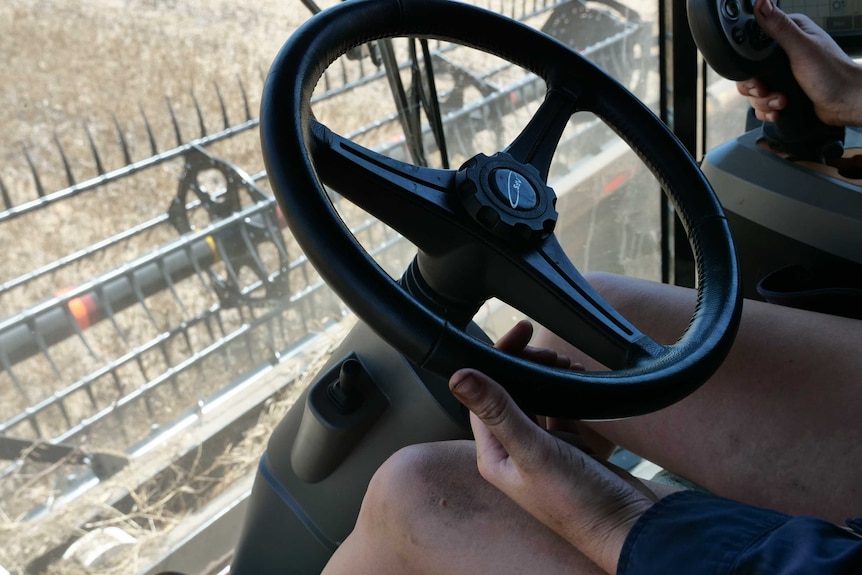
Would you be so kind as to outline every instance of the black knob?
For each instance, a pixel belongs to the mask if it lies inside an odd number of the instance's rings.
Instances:
[[[344,361],[341,366],[338,379],[331,383],[328,389],[328,395],[339,411],[345,414],[349,413],[355,410],[361,402],[362,396],[360,386],[362,367],[359,361],[350,357]]]

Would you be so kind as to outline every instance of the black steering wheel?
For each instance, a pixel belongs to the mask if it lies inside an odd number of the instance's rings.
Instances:
[[[732,343],[742,310],[737,261],[730,231],[720,204],[697,165],[666,127],[638,100],[612,78],[566,46],[526,25],[468,4],[446,0],[350,0],[317,14],[293,34],[275,59],[264,88],[261,117],[261,139],[269,178],[291,231],[323,278],[377,333],[416,364],[446,377],[461,367],[476,367],[501,382],[524,408],[541,414],[588,419],[615,418],[647,413],[674,403],[701,385],[722,362]],[[310,101],[315,84],[327,66],[347,50],[375,39],[408,36],[449,40],[500,56],[540,76],[548,86],[545,100],[524,130],[506,149],[490,157],[476,155],[457,171],[419,167],[387,158],[338,136],[312,117]],[[575,268],[553,234],[556,217],[554,192],[546,185],[551,159],[570,115],[581,110],[592,111],[614,129],[642,159],[662,185],[681,218],[696,258],[698,303],[689,327],[674,345],[664,346],[644,335],[604,301]],[[498,297],[550,329],[610,368],[607,372],[578,372],[537,365],[501,352],[467,333],[465,327],[472,313],[490,297]],[[399,283],[384,272],[345,227],[323,188],[324,183],[398,231],[418,247],[419,254]]]

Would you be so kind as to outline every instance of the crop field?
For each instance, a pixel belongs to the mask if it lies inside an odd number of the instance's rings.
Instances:
[[[0,160],[1,208],[28,206],[58,190],[89,180],[201,136],[256,117],[264,74],[283,41],[310,13],[299,1],[258,0],[254,2],[150,0],[10,1],[0,2]],[[231,444],[160,481],[172,485],[130,487],[134,501],[125,515],[107,506],[109,496],[85,501],[39,519],[25,520],[34,507],[47,507],[82,468],[62,462],[26,465],[0,480],[0,566],[12,572],[134,572],[155,537],[188,511],[182,493],[213,491],[253,466],[266,437],[251,434],[248,460]],[[3,221],[0,228],[3,263],[0,274],[0,320],[176,239],[178,230],[163,224],[31,280],[27,275],[167,212],[183,169],[183,162],[167,161],[135,177],[124,178],[86,194]],[[187,327],[180,340],[140,352],[135,363],[114,369],[110,384],[105,377],[33,419],[0,434],[37,441],[62,434],[160,372],[177,372],[172,381],[147,399],[146,407],[130,407],[120,416],[105,418],[68,442],[111,455],[142,439],[142,432],[181,416],[183,408],[176,397],[206,397],[225,385],[225,378],[253,367],[240,348],[271,345],[273,339],[256,333],[201,362],[201,368],[180,373],[177,367],[185,356],[203,353],[213,341],[211,321]],[[181,317],[195,318],[220,303],[211,286],[195,278],[178,283],[176,296],[167,291],[87,331],[87,338],[72,338],[0,372],[0,422],[50,399],[57,389],[53,381],[83,381],[130,350],[160,338]],[[31,563],[76,530],[81,514],[95,518],[89,529],[118,524],[137,538],[139,549],[93,569],[77,566],[73,560],[42,566]],[[207,147],[213,157],[225,157],[253,175],[263,168],[256,130],[248,130]],[[233,307],[215,315],[221,333],[229,333],[264,312]],[[281,348],[304,335],[290,328],[276,337]],[[188,214],[192,224],[205,225],[210,218]],[[117,474],[115,490],[129,479]]]

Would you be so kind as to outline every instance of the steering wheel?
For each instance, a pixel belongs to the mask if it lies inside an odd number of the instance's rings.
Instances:
[[[350,0],[315,15],[292,35],[275,59],[264,88],[261,115],[262,146],[269,178],[291,231],[323,278],[366,323],[415,364],[447,378],[461,367],[476,367],[500,382],[525,409],[546,415],[587,419],[617,418],[647,413],[676,402],[701,385],[722,362],[733,341],[742,308],[737,261],[729,227],[716,196],[693,159],[650,110],[611,77],[561,43],[517,21],[467,4],[445,0]],[[492,156],[477,155],[456,171],[420,167],[390,159],[340,137],[312,117],[310,102],[312,91],[326,67],[347,50],[373,40],[396,36],[439,38],[495,54],[536,74],[546,82],[547,96],[529,123],[506,149]],[[556,197],[546,183],[552,157],[569,117],[580,109],[593,112],[620,135],[655,175],[677,210],[695,254],[699,300],[688,328],[674,345],[662,345],[643,334],[613,308],[590,286],[565,254],[554,234]],[[469,334],[465,328],[471,313],[492,296],[507,302],[607,366],[609,371],[573,371],[538,365],[501,352]],[[416,245],[419,253],[399,284],[382,270],[345,227],[324,190],[323,183],[392,227]]]

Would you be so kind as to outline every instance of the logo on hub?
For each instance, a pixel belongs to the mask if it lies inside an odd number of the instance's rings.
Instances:
[[[517,172],[507,168],[501,168],[493,171],[492,184],[492,188],[499,200],[506,202],[513,209],[521,211],[530,211],[536,208],[539,202],[537,192],[526,178]]]

